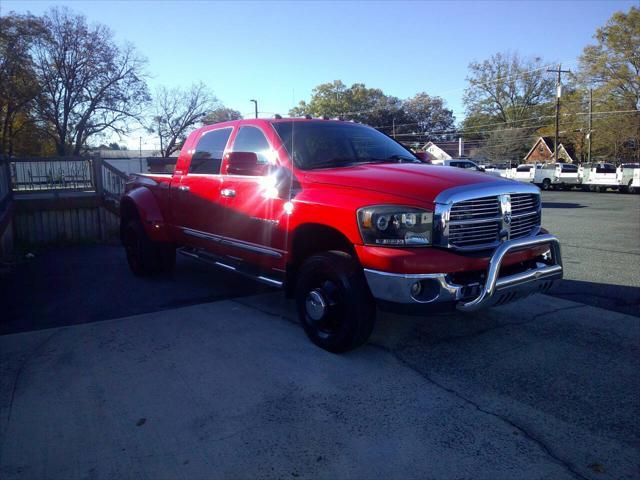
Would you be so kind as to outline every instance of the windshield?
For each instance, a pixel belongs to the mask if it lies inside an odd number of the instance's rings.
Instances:
[[[367,163],[406,162],[421,163],[411,152],[395,141],[373,128],[358,124],[339,123],[328,121],[316,122],[274,122],[273,124],[295,166],[300,169],[335,168]]]

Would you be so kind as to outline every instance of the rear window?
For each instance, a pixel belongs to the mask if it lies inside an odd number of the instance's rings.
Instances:
[[[232,130],[232,128],[226,128],[205,132],[198,142],[190,163],[188,173],[195,174],[219,174],[223,153]]]
[[[533,165],[520,165],[522,166],[518,166],[517,169],[518,172],[528,172],[531,170],[532,166]]]
[[[616,171],[615,167],[611,164],[598,164],[596,167],[596,173],[616,173]]]

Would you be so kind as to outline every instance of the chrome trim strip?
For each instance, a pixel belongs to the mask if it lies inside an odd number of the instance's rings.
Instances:
[[[279,288],[283,286],[283,282],[263,275],[257,275],[242,269],[243,268],[238,268],[216,260],[212,257],[206,254],[202,255],[198,254],[197,251],[192,251],[181,248],[176,251],[182,255],[183,255],[206,263],[218,267],[228,270],[260,282]]]
[[[180,227],[183,232],[187,235],[208,240],[212,242],[230,246],[276,258],[282,258],[283,253],[277,250],[266,247],[259,246],[216,235],[185,227]]]

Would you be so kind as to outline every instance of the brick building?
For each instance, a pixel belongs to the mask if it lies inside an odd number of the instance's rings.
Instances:
[[[536,141],[533,146],[524,158],[522,163],[549,163],[553,162],[553,151],[552,147],[554,143],[553,137],[539,137]],[[557,161],[560,163],[573,163],[574,161],[572,157],[572,148],[567,149],[562,143],[558,145],[558,157]]]

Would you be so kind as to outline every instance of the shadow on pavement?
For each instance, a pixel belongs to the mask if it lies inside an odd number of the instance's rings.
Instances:
[[[629,315],[640,317],[640,287],[624,286],[598,283],[574,280],[563,279],[555,284],[548,293],[548,295],[605,309]]]
[[[25,260],[11,267],[9,273],[0,276],[0,305],[2,316],[0,322],[0,335],[93,322],[133,315],[273,291],[273,289],[235,274],[218,270],[205,264],[178,256],[175,272],[171,275],[154,278],[138,278],[130,272],[123,249],[117,245],[92,245],[49,249],[36,254],[35,258]]]

